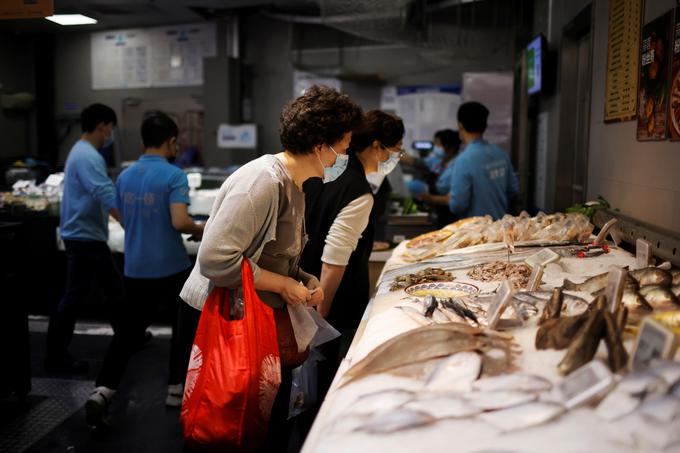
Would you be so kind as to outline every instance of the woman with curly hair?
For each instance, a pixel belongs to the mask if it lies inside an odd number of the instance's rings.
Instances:
[[[241,285],[241,263],[244,258],[249,259],[253,271],[254,285],[262,301],[277,310],[285,308],[286,304],[295,305],[303,304],[318,305],[323,299],[323,290],[310,291],[320,286],[318,280],[300,268],[299,260],[307,238],[304,224],[305,198],[302,187],[308,178],[321,178],[328,183],[341,175],[347,163],[346,151],[350,143],[352,131],[361,121],[362,109],[347,96],[327,87],[314,86],[284,108],[280,117],[279,134],[284,150],[277,154],[267,154],[241,167],[224,182],[219,191],[206,224],[196,263],[180,295],[189,304],[200,311],[213,286],[236,288]],[[290,381],[289,371],[282,370],[282,381],[270,424],[277,425],[277,405],[283,393],[287,407],[286,381]]]

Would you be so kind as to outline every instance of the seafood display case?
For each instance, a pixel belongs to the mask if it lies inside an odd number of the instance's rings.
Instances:
[[[618,218],[619,227],[610,231],[617,242],[593,235],[594,225],[582,214],[525,215],[516,217],[507,216],[495,222],[488,218],[467,219],[400,244],[387,262],[348,353],[342,363],[303,448],[303,452],[390,451],[512,451],[535,452],[611,451],[615,452],[676,451],[680,448],[680,364],[675,357],[680,329],[680,271],[675,260],[640,263],[639,257],[616,245],[623,235],[652,238],[654,255],[675,238],[650,235],[638,222],[633,232],[627,218]],[[605,211],[594,219],[601,228],[612,218]]]

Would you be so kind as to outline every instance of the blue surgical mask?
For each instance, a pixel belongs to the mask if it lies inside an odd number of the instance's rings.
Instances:
[[[399,163],[401,155],[401,152],[397,152],[389,151],[389,156],[387,160],[383,162],[378,162],[378,172],[385,176],[392,172],[396,167]]]
[[[349,156],[345,155],[340,155],[334,150],[332,146],[328,145],[330,149],[334,152],[336,156],[335,163],[330,167],[325,167],[319,157],[319,160],[324,170],[323,182],[326,183],[332,182],[341,176],[347,167]]]
[[[111,135],[105,139],[104,143],[102,146],[102,148],[110,147],[114,142],[114,135],[113,130],[111,134]]]
[[[436,146],[435,146],[433,150],[433,156],[439,158],[444,158],[445,156],[445,151],[442,147]]]

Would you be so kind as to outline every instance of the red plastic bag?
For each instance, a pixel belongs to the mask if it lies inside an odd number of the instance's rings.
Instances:
[[[229,289],[215,287],[207,298],[196,333],[188,369],[180,419],[183,426],[185,439],[190,447],[202,450],[253,450],[260,446],[266,437],[270,413],[281,381],[281,371],[276,326],[272,309],[261,302],[254,288],[252,271],[248,259],[243,258],[242,270],[244,317],[239,320],[230,320]]]

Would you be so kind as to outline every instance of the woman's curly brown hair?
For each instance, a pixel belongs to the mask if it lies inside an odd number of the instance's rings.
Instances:
[[[279,127],[280,139],[284,149],[294,154],[308,154],[312,152],[314,147],[321,144],[331,145],[339,141],[347,133],[352,131],[361,122],[362,114],[361,108],[346,95],[328,87],[314,85],[301,96],[285,106],[281,114]]]

